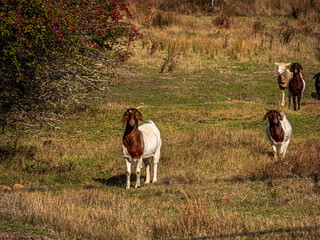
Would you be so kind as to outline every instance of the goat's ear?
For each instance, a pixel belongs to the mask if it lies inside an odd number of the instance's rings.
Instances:
[[[299,66],[300,70],[304,70],[303,69],[302,67],[300,63]]]
[[[274,64],[278,66],[278,63],[276,63]]]
[[[267,113],[263,116],[263,120],[264,120],[268,117],[268,113]]]
[[[126,123],[127,119],[127,117],[126,112],[125,112],[120,119],[122,123]]]
[[[289,70],[291,72],[295,71],[294,70],[294,65],[292,64]]]
[[[286,66],[286,67],[290,65],[292,63],[288,63],[284,65]]]
[[[139,120],[143,121],[144,120],[144,116],[138,111],[138,114]]]

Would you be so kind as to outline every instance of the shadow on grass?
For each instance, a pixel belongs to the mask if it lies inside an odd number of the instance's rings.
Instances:
[[[103,178],[95,178],[94,181],[101,183],[105,185],[110,186],[125,187],[127,178],[126,174],[121,174],[119,175],[113,176],[107,179]],[[137,177],[136,174],[132,173],[130,177],[131,184],[136,182]],[[141,181],[142,183],[144,178],[145,180],[145,177],[143,176],[141,176]]]

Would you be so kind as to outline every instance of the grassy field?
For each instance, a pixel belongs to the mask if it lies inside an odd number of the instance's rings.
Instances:
[[[0,185],[22,184],[26,188],[21,191],[0,193],[0,232],[26,232],[40,237],[70,239],[168,239],[212,236],[216,239],[231,238],[262,239],[318,239],[320,235],[320,188],[318,184],[320,165],[320,102],[313,97],[315,93],[313,75],[319,71],[319,23],[307,22],[311,29],[308,35],[298,31],[298,20],[290,20],[289,24],[296,28],[297,33],[285,47],[275,35],[272,39],[271,34],[284,18],[280,17],[234,17],[227,28],[212,16],[177,14],[168,26],[151,26],[144,28],[145,38],[134,46],[134,54],[120,72],[120,78],[110,84],[109,101],[105,104],[83,107],[67,118],[59,129],[31,133],[20,138],[15,147],[13,138],[4,135],[1,145]],[[157,184],[143,185],[138,189],[124,190],[126,168],[121,151],[121,140],[124,129],[119,117],[126,111],[121,104],[131,106],[146,105],[140,110],[146,119],[152,119],[160,130],[163,142],[159,167]],[[304,68],[303,75],[307,85],[302,101],[301,111],[296,112],[280,105],[281,95],[276,80],[276,67],[273,62],[300,62]],[[267,109],[283,109],[293,128],[293,133],[286,160],[274,163],[272,150],[265,132],[267,121],[262,118]],[[251,33],[255,22],[263,24],[262,32]],[[173,71],[169,72],[168,66],[172,66]],[[136,174],[132,174],[133,185]]]

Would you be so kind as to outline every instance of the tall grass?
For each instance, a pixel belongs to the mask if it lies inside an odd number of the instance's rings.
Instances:
[[[215,59],[234,59],[242,61],[287,61],[284,59],[302,58],[306,61],[313,63],[317,62],[315,54],[318,50],[318,41],[320,34],[319,24],[312,23],[307,20],[293,21],[284,21],[280,19],[270,20],[266,18],[257,21],[253,21],[249,18],[244,18],[240,20],[233,17],[227,17],[223,14],[212,17],[208,16],[203,16],[196,19],[190,16],[175,16],[176,22],[173,22],[160,29],[157,27],[151,27],[145,30],[146,37],[143,44],[146,47],[151,38],[157,44],[158,57],[162,52],[172,51],[187,56],[195,55]],[[164,13],[159,12],[160,16]],[[153,55],[155,51],[151,51]],[[161,24],[161,20],[158,24]]]

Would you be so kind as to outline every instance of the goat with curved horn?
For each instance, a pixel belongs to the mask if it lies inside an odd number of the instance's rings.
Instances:
[[[140,176],[142,166],[142,162],[144,162],[146,169],[146,178],[145,182],[146,184],[150,183],[151,173],[150,174],[151,165],[149,161],[150,158],[153,158],[153,183],[157,182],[157,171],[158,163],[160,158],[161,140],[160,132],[154,122],[150,120],[146,123],[138,126],[138,120],[144,120],[144,117],[138,109],[145,106],[141,106],[136,108],[128,108],[122,116],[120,120],[124,123],[126,123],[126,128],[122,140],[122,148],[123,156],[125,160],[127,168],[127,178],[126,189],[130,188],[131,165],[136,162],[137,167],[136,172],[137,179],[135,187],[140,187]]]

